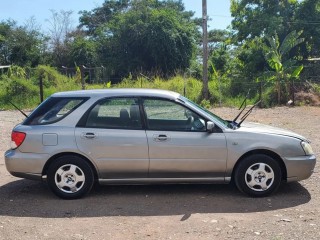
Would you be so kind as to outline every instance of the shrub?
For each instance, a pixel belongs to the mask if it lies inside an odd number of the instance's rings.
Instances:
[[[211,105],[209,100],[207,100],[203,99],[200,103],[200,107],[201,106],[207,109],[211,109]]]
[[[38,89],[29,81],[28,80],[16,79],[11,79],[6,87],[8,97],[16,97],[18,96],[22,98],[28,97],[34,95],[35,95],[38,93]]]
[[[1,108],[8,109],[12,108],[12,107],[9,102],[10,101],[11,101],[20,107],[25,108],[32,108],[39,104],[40,101],[38,88],[31,83],[33,82],[26,80],[17,78],[11,79],[8,78],[2,81],[2,85],[4,85],[1,92],[0,93],[0,102]]]
[[[36,85],[40,84],[39,83],[39,79],[42,78],[43,85],[45,88],[56,87],[58,91],[62,91],[78,89],[80,85],[76,83],[76,77],[74,78],[70,78],[66,76],[61,74],[55,69],[49,66],[40,65],[36,68],[35,73],[33,79],[33,83]]]
[[[320,97],[320,84],[317,84],[313,83],[315,84],[310,84],[313,92]]]

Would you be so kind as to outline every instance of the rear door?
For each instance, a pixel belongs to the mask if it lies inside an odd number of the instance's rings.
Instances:
[[[148,174],[149,161],[148,152],[148,145],[145,131],[142,126],[141,117],[137,98],[108,98],[97,103],[90,111],[87,116],[82,127],[77,127],[75,131],[76,140],[79,150],[88,156],[94,161],[98,168],[100,178],[109,179],[147,178]]]
[[[218,130],[213,133],[206,132],[206,120],[179,103],[161,99],[155,99],[147,98],[142,101],[146,117],[147,129],[147,135],[149,146],[149,155],[150,159],[149,176],[151,178],[219,178],[223,181],[225,175],[227,154],[226,141],[224,133]]]

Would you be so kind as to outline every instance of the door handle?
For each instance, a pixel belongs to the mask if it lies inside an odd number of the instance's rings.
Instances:
[[[83,136],[84,137],[88,139],[92,139],[96,137],[97,136],[93,133],[89,132],[88,133],[84,133]]]
[[[169,137],[166,135],[163,134],[159,135],[154,135],[154,140],[157,141],[165,141],[169,140]]]

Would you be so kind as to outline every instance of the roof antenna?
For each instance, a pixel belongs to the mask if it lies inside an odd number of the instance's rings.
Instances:
[[[29,116],[23,112],[23,111],[10,101],[8,100],[9,103],[14,107],[22,114],[27,118]]]

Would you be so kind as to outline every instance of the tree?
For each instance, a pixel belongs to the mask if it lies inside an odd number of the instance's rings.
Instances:
[[[299,5],[296,11],[295,18],[295,29],[298,31],[303,30],[303,36],[306,40],[300,46],[300,53],[304,58],[313,57],[320,57],[320,24],[319,26],[320,18],[320,4],[319,0],[303,0]]]
[[[80,35],[79,37],[79,35],[75,37],[71,43],[69,43],[68,47],[70,51],[70,55],[69,66],[75,65],[80,66],[84,65],[90,67],[94,67],[97,63],[98,60],[96,42],[90,39],[86,39],[86,38]]]
[[[66,11],[62,10],[59,12],[51,10],[51,17],[48,21],[50,25],[49,31],[51,51],[52,55],[53,65],[60,67],[68,64],[69,54],[69,50],[68,45],[71,40],[71,33],[75,30],[72,24],[71,15],[72,17],[72,11]]]
[[[230,37],[230,32],[227,30],[215,29],[208,31],[208,39],[209,51],[212,52],[212,51],[221,47],[221,45],[225,45],[228,41]]]
[[[22,26],[17,26],[16,22],[12,21],[0,22],[0,64],[13,64],[21,66],[31,66],[33,67],[41,63],[41,58],[46,40],[43,34],[41,34],[39,30],[30,25]]]
[[[254,39],[245,41],[244,43],[239,46],[233,45],[226,45],[227,50],[222,49],[217,51],[223,54],[219,57],[217,56],[213,56],[218,65],[223,66],[224,69],[228,70],[229,74],[228,75],[230,79],[230,95],[235,96],[242,95],[248,92],[248,89],[256,88],[256,79],[264,72],[267,67],[267,64],[264,55],[262,46],[266,41],[262,38],[255,37]],[[250,93],[254,94],[255,90]],[[225,61],[226,65],[222,65]]]
[[[0,63],[3,64],[9,64],[11,63],[10,58],[10,50],[9,45],[8,45],[10,41],[9,40],[11,33],[12,29],[15,25],[17,23],[10,21],[6,21],[8,22],[1,22],[0,25]]]
[[[236,53],[238,66],[235,70],[234,74],[238,75],[245,81],[252,81],[252,86],[257,78],[263,76],[267,78],[265,72],[270,66],[265,57],[265,52],[261,46],[270,45],[270,42],[266,39],[271,36],[277,35],[278,42],[283,43],[288,34],[294,31],[299,32],[303,29],[299,23],[306,22],[298,16],[299,8],[302,12],[302,6],[307,2],[312,2],[313,0],[298,1],[296,0],[231,0],[231,13],[234,18],[232,22],[232,34],[233,32],[232,42],[237,48]],[[301,63],[304,57],[308,57],[307,49],[310,50],[311,44],[304,42],[295,47],[290,49],[285,55],[286,59],[294,59]],[[242,88],[232,88],[237,91]],[[314,38],[310,34],[309,39]],[[316,6],[311,4],[310,8]],[[304,32],[304,38],[307,38]]]
[[[300,38],[302,31],[299,32],[293,31],[287,35],[281,44],[276,33],[273,37],[267,37],[268,45],[264,46],[265,57],[270,68],[271,68],[272,72],[269,72],[267,80],[274,82],[276,82],[278,97],[278,105],[281,101],[281,82],[287,83],[287,81],[298,77],[303,69],[303,65],[296,66],[297,61],[294,59],[288,57],[290,51],[295,47],[305,41],[303,38]]]
[[[298,0],[231,0],[231,16],[235,18],[232,21],[232,27],[235,32],[235,41],[240,42],[257,37],[272,35],[276,31],[278,34],[280,39],[283,40],[288,33],[293,30],[292,26],[290,23],[294,21],[294,14],[298,4]]]
[[[101,7],[96,8],[91,11],[81,11],[79,12],[81,15],[79,19],[80,23],[79,28],[80,28],[84,27],[88,34],[89,35],[95,35],[99,32],[99,28],[113,19],[114,16],[118,14],[123,13],[127,10],[129,6],[130,0],[108,0],[110,1],[105,1]]]
[[[230,42],[230,32],[226,30],[214,29],[209,31],[208,36],[209,58],[210,62],[214,65],[216,70],[225,73],[231,60],[231,54],[232,52]]]
[[[174,74],[177,69],[186,69],[189,65],[194,53],[197,30],[195,22],[191,19],[192,13],[184,11],[184,7],[182,1],[139,0],[125,1],[114,1],[106,1],[102,7],[94,9],[92,12],[82,12],[81,22],[80,26],[87,30],[88,36],[99,42],[98,46],[98,50],[102,64],[114,72],[119,76],[126,76],[130,73],[136,75],[140,72],[169,76]]]

